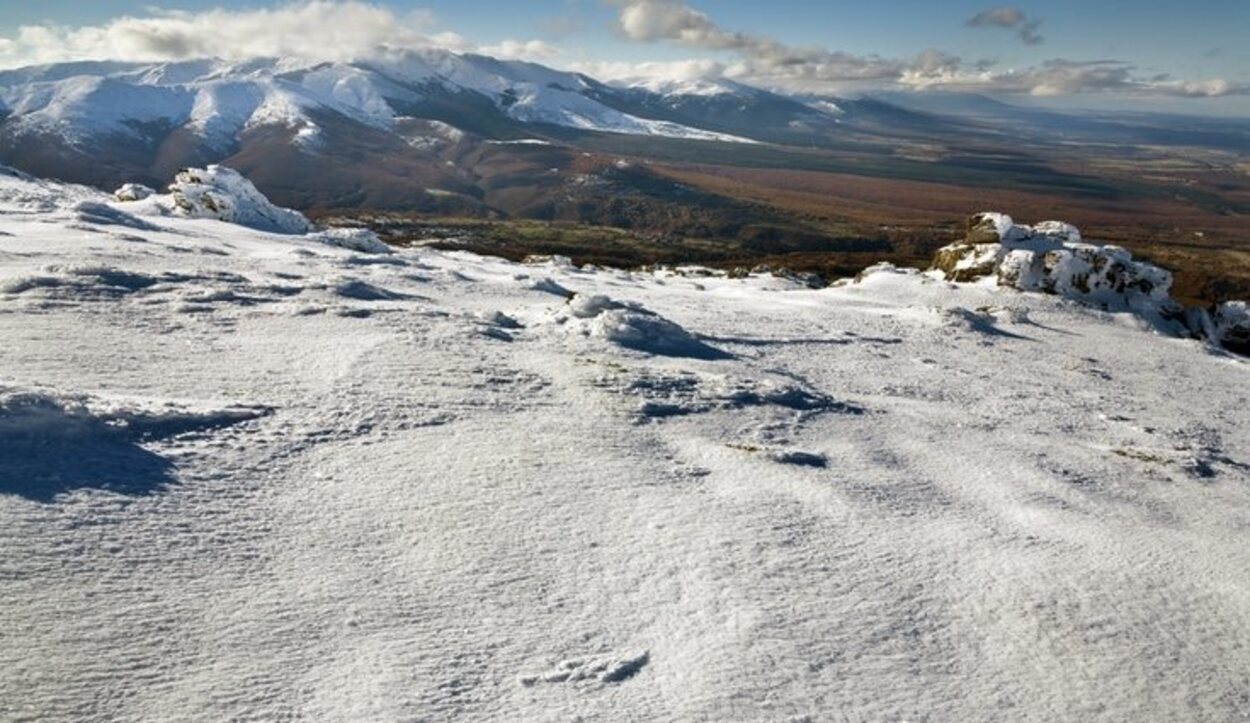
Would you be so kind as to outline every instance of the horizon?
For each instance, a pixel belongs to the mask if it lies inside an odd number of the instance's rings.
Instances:
[[[834,7],[801,0],[790,0],[764,8],[746,2],[688,3],[677,0],[556,0],[526,4],[474,3],[472,8],[447,2],[332,2],[325,0],[285,3],[188,1],[163,3],[130,15],[128,5],[107,0],[84,10],[79,4],[55,0],[32,7],[0,8],[0,66],[7,68],[79,60],[161,62],[213,57],[228,59],[295,56],[318,60],[361,60],[381,49],[432,47],[532,62],[605,80],[722,78],[773,90],[851,95],[874,92],[935,90],[981,94],[1019,104],[1066,110],[1145,111],[1216,117],[1250,117],[1250,62],[1236,30],[1250,25],[1250,6],[1213,0],[1190,4],[1184,12],[1153,6],[1122,10],[1104,5],[1094,8],[1058,0],[1016,7],[966,1],[934,7],[910,0],[892,8]],[[1170,34],[1203,38],[1193,45],[1164,42]]]

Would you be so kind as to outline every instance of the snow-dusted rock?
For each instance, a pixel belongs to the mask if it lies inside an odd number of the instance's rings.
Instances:
[[[299,212],[277,206],[269,201],[250,181],[233,169],[212,164],[205,169],[187,169],[178,173],[166,196],[152,197],[158,207],[179,216],[219,220],[267,232],[292,235],[307,234],[310,239],[328,245],[364,253],[390,253],[391,249],[372,231],[362,228],[333,228],[321,230]],[[124,191],[141,201],[144,187],[127,184],[115,194],[120,199]]]
[[[1147,263],[1135,261],[1127,250],[1117,246],[1083,243],[1079,230],[1066,223],[1051,221],[1032,226],[1017,225],[1008,215],[985,212],[970,218],[966,240],[940,249],[935,257],[934,268],[942,272],[949,281],[967,282],[995,276],[999,284],[1023,290],[1056,294],[1109,308],[1131,308],[1168,303],[1172,277],[1169,272]]]
[[[312,238],[329,245],[365,253],[391,253],[392,249],[371,230],[360,228],[333,228],[313,233]]]
[[[313,224],[300,213],[274,205],[246,178],[232,169],[218,165],[211,165],[204,169],[187,169],[178,173],[169,189],[175,214],[186,217],[214,219],[249,227],[257,230],[285,234],[305,234],[314,230]]]
[[[1232,301],[1218,305],[1210,316],[1213,328],[1213,338],[1225,348],[1239,354],[1250,355],[1250,305],[1245,301]]]
[[[135,202],[145,200],[157,194],[155,190],[145,185],[136,183],[127,183],[118,188],[114,193],[115,199],[120,202]]]

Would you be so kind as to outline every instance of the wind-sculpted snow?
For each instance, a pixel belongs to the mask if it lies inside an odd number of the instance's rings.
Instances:
[[[636,720],[1229,721],[1250,716],[1250,546],[1250,434],[1247,362],[1204,341],[1167,334],[1135,308],[1091,305],[987,282],[951,284],[939,274],[878,267],[859,280],[819,290],[776,276],[580,268],[559,257],[527,264],[415,248],[381,254],[160,211],[159,198],[123,203],[93,192],[0,173],[0,720]],[[1212,329],[1240,329],[1245,307],[1231,304],[1210,315]],[[86,200],[152,223],[137,230]]]
[[[603,295],[576,295],[552,319],[553,323],[584,336],[603,339],[626,348],[655,355],[707,359],[727,359],[730,355],[701,341],[677,324],[635,303],[620,302]]]
[[[181,409],[167,405],[160,409],[138,410],[113,407],[93,408],[82,398],[61,396],[39,391],[16,390],[0,387],[0,495],[15,495],[46,502],[58,495],[79,488],[95,488],[126,495],[155,493],[174,481],[173,462],[148,448],[151,442],[228,427],[266,415],[268,410],[256,408],[231,408],[201,412]]]

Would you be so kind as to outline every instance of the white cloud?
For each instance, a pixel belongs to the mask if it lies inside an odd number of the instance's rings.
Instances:
[[[1165,75],[1148,78],[1137,77],[1131,64],[1120,61],[1106,60],[1082,62],[1054,59],[1035,67],[1022,70],[993,71],[984,69],[967,69],[957,62],[927,73],[912,70],[900,78],[900,84],[920,89],[937,88],[1051,97],[1098,93],[1103,94],[1192,98],[1207,98],[1250,94],[1250,85],[1232,83],[1223,79],[1192,81],[1178,80]]]
[[[475,52],[506,60],[529,60],[533,61],[546,60],[557,57],[562,54],[560,50],[544,41],[538,40],[521,41],[511,40],[506,40],[498,44],[478,47]]]
[[[479,48],[454,32],[430,33],[434,20],[430,11],[421,10],[401,15],[384,6],[358,0],[307,0],[270,8],[235,11],[216,9],[196,13],[149,10],[145,17],[120,17],[98,26],[70,27],[38,25],[20,27],[15,37],[0,38],[0,64],[10,66],[80,60],[162,61],[207,58],[239,60],[261,57],[290,57],[323,61],[346,61],[369,57],[381,51],[435,46],[465,53]],[[542,41],[506,41],[488,49],[513,57],[552,58],[556,50]]]
[[[720,76],[770,87],[817,91],[835,91],[869,87],[946,88],[1045,96],[1088,93],[1150,95],[1200,98],[1250,94],[1250,85],[1217,78],[1193,80],[1161,76],[1141,77],[1132,65],[1113,61],[1077,62],[1059,59],[1021,70],[995,70],[993,63],[968,61],[936,50],[901,59],[792,46],[766,37],[723,29],[709,16],[677,0],[606,0],[618,9],[618,29],[622,37],[641,43],[671,43],[695,50],[731,55],[729,59],[630,64],[583,61],[572,68],[608,79],[647,77],[678,80]],[[478,52],[503,58],[551,61],[568,56],[542,40],[508,40],[482,47],[453,32],[435,32],[435,18],[426,10],[400,15],[386,7],[361,0],[306,0],[266,9],[192,12],[148,10],[144,17],[121,17],[99,25],[72,28],[46,25],[23,26],[11,37],[0,36],[0,67],[77,60],[163,61],[213,57],[236,61],[260,57],[289,57],[318,61],[348,61],[416,47],[440,47],[459,52]],[[997,8],[973,19],[976,25],[1019,29],[1033,21],[1014,8]]]
[[[605,82],[642,80],[647,79],[665,81],[684,81],[702,79],[712,79],[724,76],[727,69],[724,64],[708,59],[686,59],[686,60],[635,63],[623,62],[584,61],[570,64],[569,69]]]
[[[696,49],[734,53],[738,60],[719,71],[724,75],[745,81],[786,88],[819,91],[843,90],[863,86],[897,86],[917,88],[944,88],[1047,96],[1089,93],[1113,93],[1162,96],[1207,97],[1250,94],[1250,85],[1233,83],[1220,79],[1190,81],[1161,76],[1141,78],[1131,64],[1113,61],[1076,62],[1059,58],[1021,71],[994,71],[992,61],[971,62],[937,50],[927,50],[913,58],[895,59],[816,48],[799,48],[765,37],[723,29],[706,14],[692,8],[682,0],[606,0],[618,9],[617,26],[621,36],[641,43],[669,42]],[[1015,8],[1005,7],[985,11],[967,22],[970,26],[1013,28],[1027,44],[1041,44],[1040,21]]]

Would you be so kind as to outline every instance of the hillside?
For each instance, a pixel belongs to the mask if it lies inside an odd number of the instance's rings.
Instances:
[[[1170,335],[1156,317],[1164,276],[1112,249],[1076,246],[1076,229],[1056,224],[1022,227],[992,215],[952,255],[952,271],[1014,263],[1022,292],[990,276],[964,283],[888,266],[820,291],[771,274],[735,279],[697,267],[646,272],[575,266],[560,258],[522,264],[460,252],[381,248],[367,231],[323,231],[270,204],[238,176],[220,168],[183,175],[172,192],[120,203],[94,190],[0,172],[0,651],[0,719],[599,720],[821,720],[832,712],[851,720],[1224,721],[1250,717],[1250,596],[1242,579],[1250,564],[1250,430],[1246,361],[1203,341]],[[1107,273],[1090,280],[1073,260],[1101,255],[1135,275],[1129,294]]]
[[[350,216],[359,224],[385,213],[417,226],[452,221],[529,222],[597,226],[635,236],[634,248],[604,256],[599,248],[577,248],[575,256],[641,265],[674,260],[728,266],[766,263],[834,275],[855,273],[877,262],[921,263],[934,249],[923,240],[938,238],[983,207],[1009,208],[1029,218],[1064,218],[1177,272],[1177,292],[1192,304],[1250,297],[1250,245],[1245,220],[1250,211],[1250,123],[1236,119],[1181,119],[1170,115],[1057,113],[956,93],[885,93],[847,98],[788,94],[724,80],[605,82],[535,64],[428,49],[381,55],[369,61],[323,63],[280,58],[247,61],[195,60],[172,63],[64,63],[0,72],[0,162],[38,175],[112,190],[127,181],[162,187],[181,169],[219,162],[239,170],[276,202],[316,216]],[[498,249],[516,259],[536,249],[527,244]],[[541,252],[568,251],[556,243]]]

